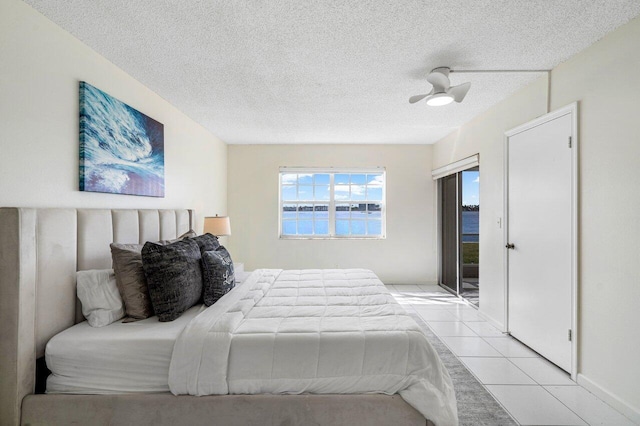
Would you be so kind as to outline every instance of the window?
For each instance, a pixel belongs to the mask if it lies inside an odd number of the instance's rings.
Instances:
[[[363,170],[359,169],[344,170],[326,169],[303,169],[281,168],[280,173],[280,238],[385,238],[385,171],[381,168]]]

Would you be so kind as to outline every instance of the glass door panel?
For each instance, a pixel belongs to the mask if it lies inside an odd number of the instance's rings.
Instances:
[[[441,178],[441,245],[441,259],[442,263],[441,268],[441,284],[447,287],[457,294],[458,286],[459,273],[458,268],[459,246],[458,219],[458,181],[457,174]]]
[[[462,189],[461,194],[462,201],[461,206],[461,230],[462,252],[461,257],[462,261],[460,290],[460,294],[470,302],[478,305],[479,301],[479,215],[480,211],[479,192],[479,168],[475,167],[461,172]]]

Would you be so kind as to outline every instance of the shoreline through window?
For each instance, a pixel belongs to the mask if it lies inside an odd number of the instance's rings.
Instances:
[[[280,196],[279,210],[280,238],[317,238],[321,239],[334,238],[369,238],[376,239],[385,238],[385,172],[384,168],[360,169],[333,169],[287,168],[282,167],[279,174]]]

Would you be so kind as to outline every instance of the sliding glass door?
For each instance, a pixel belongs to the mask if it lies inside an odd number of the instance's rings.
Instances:
[[[440,284],[454,293],[466,298],[475,305],[479,305],[479,167],[472,168],[448,175],[439,179],[440,202],[441,268]]]

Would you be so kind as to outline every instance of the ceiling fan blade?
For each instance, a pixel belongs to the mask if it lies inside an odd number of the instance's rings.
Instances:
[[[453,96],[455,101],[456,102],[460,103],[465,97],[470,88],[471,84],[472,83],[468,82],[449,88],[447,91],[447,93]]]
[[[448,76],[449,68],[437,68],[430,73],[427,77],[427,81],[434,86],[434,92],[437,93],[444,92],[448,90],[450,86],[450,82]]]
[[[429,94],[424,94],[422,95],[418,95],[412,96],[409,100],[410,103],[412,104],[418,102],[423,99],[427,97],[428,95]]]

